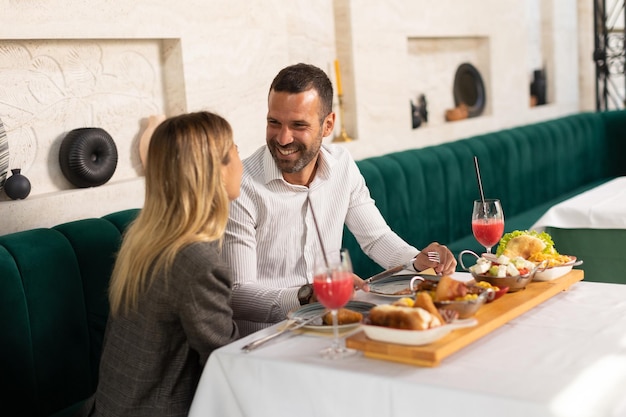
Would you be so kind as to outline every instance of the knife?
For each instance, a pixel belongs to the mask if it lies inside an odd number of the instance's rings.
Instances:
[[[410,268],[413,263],[414,263],[416,258],[414,258],[404,264],[393,267],[370,277],[364,280],[366,284],[370,284],[381,279],[391,276],[403,270]],[[416,275],[420,275],[417,272]]]
[[[312,316],[302,321],[292,321],[292,323],[285,326],[281,329],[267,336],[258,339],[254,341],[243,346],[242,349],[247,353],[253,350],[271,340],[287,332],[290,332],[299,329],[304,326],[322,317],[327,313],[324,310],[322,313]],[[294,326],[293,323],[297,323]]]
[[[367,279],[363,281],[368,284],[393,275],[406,269],[409,269],[413,261],[413,260],[401,266],[397,266],[393,268],[386,270]],[[428,280],[439,281],[441,277],[441,274],[434,273],[434,269],[428,267],[426,270],[419,272],[411,272],[410,275],[415,276],[419,276],[428,279]]]

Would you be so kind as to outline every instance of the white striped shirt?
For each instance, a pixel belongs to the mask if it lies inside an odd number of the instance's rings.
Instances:
[[[405,242],[390,229],[376,207],[357,165],[344,147],[333,145],[322,145],[317,171],[309,187],[289,184],[283,178],[266,145],[260,148],[243,161],[244,167],[240,197],[231,203],[229,220],[224,240],[223,253],[233,272],[233,310],[241,335],[248,334],[285,319],[288,312],[300,306],[297,296],[298,288],[312,280],[315,255],[321,253],[314,222],[307,203],[307,196],[311,200],[325,248],[329,253],[341,247],[344,222],[354,235],[365,253],[384,268],[401,264],[416,256],[418,250]]]

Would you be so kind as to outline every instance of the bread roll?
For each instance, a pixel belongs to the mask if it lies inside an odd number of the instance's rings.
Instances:
[[[503,252],[503,254],[511,259],[520,256],[527,260],[532,255],[543,251],[547,244],[542,240],[536,237],[528,235],[520,235],[509,240]]]
[[[442,276],[439,281],[436,288],[435,292],[434,301],[447,301],[456,299],[457,297],[462,298],[467,294],[467,288],[466,284],[460,281],[456,280],[449,276]]]
[[[399,329],[414,330],[425,330],[431,327],[434,317],[425,310],[421,308],[387,305],[378,305],[370,310],[369,316],[371,323],[375,325]]]
[[[422,308],[430,313],[434,318],[438,320],[440,325],[445,323],[445,321],[434,304],[431,295],[427,292],[423,291],[417,293],[415,300],[414,307]]]
[[[346,308],[342,308],[338,310],[337,320],[338,318],[338,325],[350,324],[355,323],[360,323],[363,318],[362,314]],[[331,325],[333,324],[331,312],[327,312],[323,317],[323,323],[326,325]]]

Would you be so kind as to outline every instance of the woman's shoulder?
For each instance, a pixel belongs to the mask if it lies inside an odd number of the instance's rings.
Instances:
[[[177,255],[175,263],[187,263],[192,265],[199,264],[204,265],[208,263],[214,263],[220,260],[220,256],[218,250],[218,242],[214,241],[202,241],[200,242],[195,242],[187,245],[182,248]]]
[[[223,269],[223,262],[218,251],[217,242],[195,242],[183,247],[176,255],[171,269],[177,271],[177,274],[182,274],[190,276],[204,275],[213,271]]]
[[[171,268],[171,274],[177,277],[176,282],[183,287],[197,285],[200,281],[204,286],[208,279],[229,280],[228,269],[219,251],[217,242],[195,242],[184,247],[178,253]]]

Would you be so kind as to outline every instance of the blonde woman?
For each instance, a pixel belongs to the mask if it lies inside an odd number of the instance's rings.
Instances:
[[[145,205],[126,233],[118,255],[111,279],[109,294],[111,312],[106,331],[97,391],[83,409],[83,414],[94,416],[186,416],[204,364],[213,350],[234,340],[239,336],[230,305],[232,280],[230,273],[220,256],[220,247],[228,217],[229,202],[238,196],[242,172],[242,166],[229,123],[220,116],[207,112],[196,112],[167,119],[156,128],[150,141],[145,174]]]

